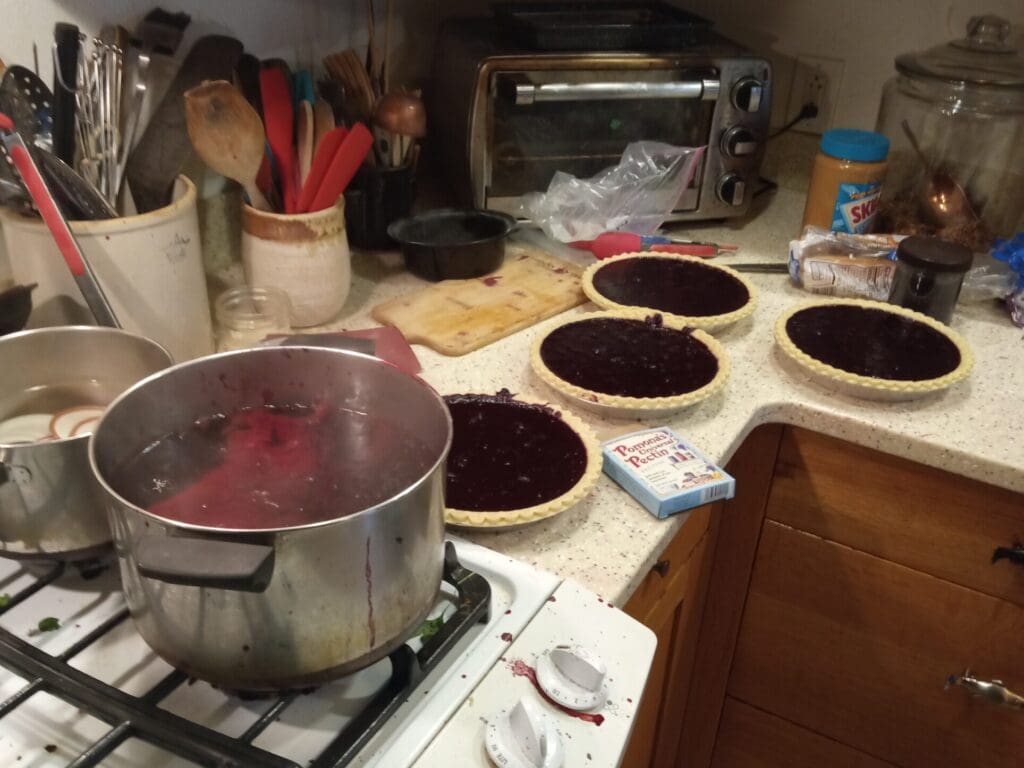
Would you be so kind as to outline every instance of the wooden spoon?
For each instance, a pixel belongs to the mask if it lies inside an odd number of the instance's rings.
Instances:
[[[326,133],[335,128],[335,121],[333,112],[329,103],[323,99],[318,98],[313,105],[314,121],[314,157],[317,148]]]
[[[204,82],[184,93],[185,112],[188,134],[197,153],[211,169],[237,182],[244,188],[252,206],[259,210],[270,211],[270,207],[255,181],[264,155],[265,135],[263,125],[258,115],[241,93],[230,82],[218,80]]]
[[[308,175],[312,164],[314,145],[314,126],[313,105],[308,101],[299,101],[299,106],[296,112],[296,136],[299,182],[300,190]]]

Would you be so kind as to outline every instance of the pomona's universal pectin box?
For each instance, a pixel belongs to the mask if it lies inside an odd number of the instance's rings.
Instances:
[[[735,494],[735,479],[713,463],[669,428],[662,427],[639,431],[607,441],[603,443],[604,471],[655,516],[661,518],[717,500],[732,498]]]

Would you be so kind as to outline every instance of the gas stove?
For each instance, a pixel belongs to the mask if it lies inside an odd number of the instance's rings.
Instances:
[[[0,560],[0,725],[0,765],[150,767],[197,765],[246,768],[373,766],[380,768],[420,768],[448,766],[617,766],[625,747],[653,657],[655,638],[649,630],[579,585],[465,541],[448,542],[444,584],[435,608],[417,636],[386,658],[362,671],[317,688],[270,698],[244,699],[187,677],[158,658],[135,632],[121,593],[115,566],[91,572],[72,567],[28,568],[14,561]]]

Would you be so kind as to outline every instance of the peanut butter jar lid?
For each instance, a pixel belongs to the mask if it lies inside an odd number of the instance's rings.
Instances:
[[[887,137],[879,133],[856,129],[833,129],[825,132],[822,137],[820,144],[821,151],[829,156],[848,161],[871,163],[884,161],[888,154],[890,142]]]

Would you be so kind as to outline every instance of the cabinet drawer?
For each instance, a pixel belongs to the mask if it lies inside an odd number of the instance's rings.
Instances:
[[[792,723],[728,697],[723,711],[711,768],[892,768],[891,764],[874,758],[835,741],[806,730]]]
[[[1005,560],[992,563],[994,549],[1024,541],[1024,496],[810,432],[790,428],[784,432],[766,514],[771,519],[964,586],[1024,605],[1024,566]]]
[[[1024,658],[1019,650],[1024,631],[1024,608],[1014,605],[771,521],[765,522],[728,687],[728,695],[872,756],[904,766],[990,766],[1019,764],[1024,748],[1024,711],[1008,710],[969,696],[962,689],[943,690],[947,676],[970,668],[979,678],[998,678],[1019,692],[1024,686]]]

